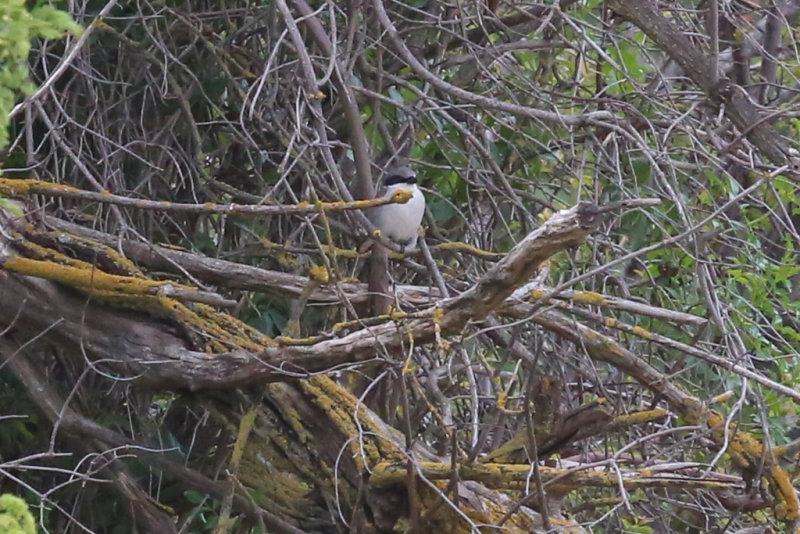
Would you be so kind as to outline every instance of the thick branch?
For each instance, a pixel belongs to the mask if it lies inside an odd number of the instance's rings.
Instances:
[[[358,331],[344,337],[326,340],[306,346],[270,347],[258,354],[242,350],[219,354],[186,350],[186,341],[180,336],[172,333],[155,319],[147,320],[137,315],[128,318],[121,313],[113,314],[96,306],[85,306],[85,299],[66,294],[40,279],[20,276],[0,270],[0,286],[9,303],[19,303],[19,307],[7,306],[0,308],[0,324],[11,324],[19,315],[19,324],[32,334],[51,329],[51,333],[84,349],[99,359],[114,354],[114,368],[151,386],[181,388],[233,387],[295,377],[300,378],[341,365],[365,361],[375,357],[376,346],[391,354],[412,342],[416,345],[434,340],[437,325],[445,335],[460,332],[469,321],[480,320],[497,307],[520,285],[527,281],[540,263],[555,253],[580,243],[590,233],[597,221],[597,209],[590,205],[581,205],[556,214],[538,229],[530,234],[499,262],[470,290],[457,297],[442,301],[437,311],[431,310],[421,318],[405,319]]]
[[[127,258],[151,271],[162,271],[180,274],[188,274],[202,282],[222,288],[262,292],[289,298],[299,298],[309,285],[309,277],[284,272],[266,269],[165,247],[150,243],[137,242],[53,218],[47,218],[47,224],[67,233],[93,240],[109,247],[119,247]],[[330,284],[316,285],[308,298],[309,302],[339,304],[343,296],[352,303],[363,303],[369,299],[365,283],[338,281]],[[393,287],[396,298],[406,306],[429,305],[440,298],[437,291],[424,286],[399,284]],[[60,232],[54,238],[61,236]]]
[[[633,489],[649,487],[676,488],[722,491],[737,488],[738,484],[722,481],[668,474],[653,475],[650,470],[634,471],[597,470],[598,467],[609,467],[610,463],[600,462],[600,465],[579,466],[573,469],[569,469],[540,466],[540,472],[547,485],[559,486],[561,492],[582,489],[588,486],[614,488],[621,485],[628,489]],[[486,484],[508,487],[520,483],[524,484],[530,480],[530,464],[474,464],[457,466],[458,475],[463,479],[475,480]],[[406,463],[382,462],[373,468],[370,484],[379,487],[403,483],[408,466]],[[452,465],[445,463],[421,462],[417,469],[427,478],[433,480],[450,480],[453,475]]]

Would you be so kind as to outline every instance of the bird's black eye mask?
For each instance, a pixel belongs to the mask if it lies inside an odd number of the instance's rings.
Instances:
[[[389,186],[400,184],[413,184],[417,183],[417,179],[416,175],[407,176],[399,175],[394,175],[387,177],[384,181],[384,185],[388,187]]]

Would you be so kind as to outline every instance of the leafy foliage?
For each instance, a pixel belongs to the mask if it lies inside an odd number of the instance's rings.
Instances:
[[[35,521],[24,500],[13,495],[8,494],[4,494],[0,496],[0,531],[9,534],[35,534],[36,530]]]
[[[78,35],[82,29],[68,14],[49,5],[41,5],[28,10],[25,0],[6,0],[0,6],[0,149],[4,148],[8,141],[7,127],[9,115],[18,92],[31,92],[35,87],[28,79],[28,59],[31,48],[31,40],[36,38],[47,39],[62,39],[66,31]]]

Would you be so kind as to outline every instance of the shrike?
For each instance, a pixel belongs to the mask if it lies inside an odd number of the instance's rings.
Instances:
[[[377,197],[391,197],[396,191],[401,190],[411,193],[411,198],[404,204],[392,203],[368,209],[367,216],[380,231],[383,236],[403,247],[403,253],[408,252],[416,248],[419,229],[425,210],[426,203],[424,195],[417,186],[416,173],[410,168],[406,166],[392,167],[385,173],[385,177],[378,192]],[[360,252],[364,252],[369,249],[373,242],[369,240],[360,248]]]

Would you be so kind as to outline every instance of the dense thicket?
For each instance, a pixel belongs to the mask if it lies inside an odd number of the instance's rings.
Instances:
[[[0,181],[0,492],[23,496],[48,532],[531,532],[733,532],[800,531],[800,505],[794,488],[798,367],[798,121],[800,58],[797,49],[799,1],[777,0],[497,2],[276,0],[257,2],[77,0],[67,6],[85,32],[64,39],[35,41],[27,63],[37,91],[15,100]],[[384,169],[401,162],[415,168],[428,201],[421,248],[404,255],[377,246],[368,254],[356,252],[371,228],[362,214]]]

